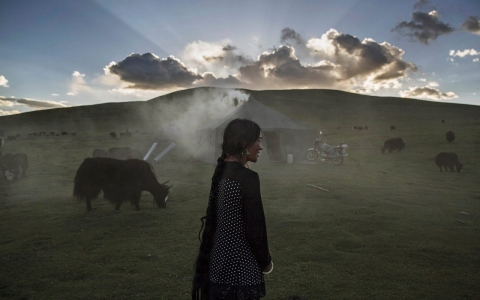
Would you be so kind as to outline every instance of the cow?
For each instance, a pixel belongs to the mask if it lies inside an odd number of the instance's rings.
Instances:
[[[94,149],[93,154],[92,152],[92,157],[109,157],[108,154],[107,150],[103,149]]]
[[[26,172],[28,168],[29,164],[27,155],[24,153],[7,153],[2,156],[0,151],[0,168],[4,176],[7,180],[11,180],[16,179],[20,177],[27,177]]]
[[[108,157],[122,160],[129,159],[141,159],[142,157],[141,153],[137,150],[132,150],[131,148],[127,147],[113,147],[108,150]]]
[[[75,199],[86,201],[86,207],[87,211],[92,211],[91,201],[97,197],[103,190],[104,198],[115,204],[115,211],[119,212],[122,203],[129,200],[135,207],[137,211],[140,210],[139,202],[142,191],[147,191],[151,193],[158,208],[165,208],[168,197],[169,189],[173,186],[166,186],[166,182],[162,184],[158,182],[152,166],[146,161],[136,159],[122,160],[98,157],[96,158],[86,158],[79,167],[75,175],[73,195]]]
[[[387,149],[390,154],[393,150],[397,150],[400,151],[405,148],[405,144],[406,145],[403,141],[402,138],[395,138],[387,140],[386,140],[382,149],[381,150],[382,153],[385,153],[385,149],[386,151]]]
[[[455,135],[452,131],[448,131],[446,134],[446,139],[450,144],[454,139],[455,141]]]
[[[438,153],[435,159],[435,163],[439,168],[441,173],[442,171],[442,166],[446,171],[451,170],[449,171],[454,172],[454,166],[459,173],[463,166],[459,161],[458,159],[458,155],[456,153],[452,153],[440,152],[442,153]]]

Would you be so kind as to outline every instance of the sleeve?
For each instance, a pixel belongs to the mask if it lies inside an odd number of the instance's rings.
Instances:
[[[245,223],[245,232],[247,241],[258,263],[261,270],[262,270],[270,264],[271,260],[268,245],[265,217],[260,192],[260,181],[257,173],[251,173],[246,176],[246,178],[243,189],[244,201],[244,211],[243,211]]]

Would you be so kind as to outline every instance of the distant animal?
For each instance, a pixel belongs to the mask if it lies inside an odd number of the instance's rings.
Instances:
[[[392,130],[396,130],[396,127],[392,125],[390,128]]]
[[[384,154],[387,149],[390,154],[393,150],[397,150],[400,151],[405,148],[405,144],[406,145],[403,141],[402,138],[395,138],[384,141],[384,145],[382,149],[381,147],[381,152]]]
[[[71,132],[71,134],[72,136],[76,136],[76,132]]]
[[[446,134],[446,139],[450,144],[454,139],[455,141],[455,135],[452,131],[448,131]]]
[[[92,157],[108,157],[108,153],[107,150],[103,149],[94,149],[93,154],[92,152]]]
[[[116,136],[117,136],[115,132],[111,132],[109,135],[111,136],[109,137],[116,138]]]
[[[6,140],[7,141],[16,141],[17,139],[17,137],[15,136],[8,136]]]
[[[166,182],[162,184],[158,182],[152,167],[148,162],[141,160],[134,159],[126,160],[119,160],[111,158],[86,158],[79,167],[75,175],[73,195],[77,200],[86,200],[86,207],[87,211],[92,211],[91,201],[97,197],[103,190],[104,198],[115,204],[115,210],[118,212],[122,203],[129,200],[135,206],[136,210],[140,209],[139,202],[142,191],[147,191],[151,193],[158,208],[165,208],[169,190],[173,186],[166,186]]]
[[[113,147],[108,150],[108,157],[122,160],[131,159],[141,159],[142,157],[141,153],[137,150],[132,150],[131,148],[127,147]]]
[[[442,153],[438,153],[435,159],[435,163],[439,168],[441,173],[442,171],[442,166],[446,171],[451,170],[449,171],[454,172],[454,166],[459,173],[463,166],[459,161],[458,159],[458,155],[456,153],[452,153],[440,152]]]
[[[62,132],[61,134],[62,136],[67,135],[68,135],[68,132]]]
[[[0,148],[3,147],[4,143],[4,140],[1,136],[0,138]]]
[[[445,123],[445,120],[441,120],[442,123]]]
[[[28,158],[25,153],[7,153],[2,156],[0,151],[0,168],[4,176],[7,180],[11,180],[16,179],[20,177],[26,177],[26,172],[29,166]]]

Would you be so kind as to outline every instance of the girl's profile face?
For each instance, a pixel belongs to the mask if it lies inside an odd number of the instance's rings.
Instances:
[[[250,154],[247,157],[246,155],[246,159],[247,161],[256,162],[260,154],[260,151],[263,150],[262,141],[262,139],[263,137],[261,132],[260,135],[253,145],[252,145],[247,149]]]

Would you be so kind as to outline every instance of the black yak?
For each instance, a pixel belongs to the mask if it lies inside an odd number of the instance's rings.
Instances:
[[[27,155],[24,153],[7,153],[2,156],[0,151],[0,168],[4,177],[8,180],[12,180],[21,177],[25,177],[29,164]]]
[[[111,136],[109,137],[116,138],[117,136],[115,132],[111,132],[109,135]]]
[[[442,153],[438,153],[435,159],[435,163],[439,168],[441,173],[442,171],[442,166],[446,171],[450,170],[451,172],[455,172],[454,166],[459,173],[463,166],[459,161],[458,159],[458,155],[456,153],[452,153],[440,152]]]
[[[159,208],[165,208],[170,186],[158,182],[152,167],[149,163],[142,160],[133,159],[127,160],[120,160],[109,158],[98,157],[96,158],[86,158],[82,163],[77,171],[74,181],[74,188],[73,192],[74,198],[81,200],[86,199],[86,211],[92,211],[91,201],[97,197],[103,190],[104,198],[115,204],[115,210],[118,212],[122,203],[129,200],[135,206],[136,210],[140,210],[139,203],[142,191],[149,191],[153,196],[155,202]]]
[[[382,153],[385,153],[385,149],[386,151],[387,149],[390,154],[393,150],[397,150],[400,151],[405,148],[405,144],[406,145],[403,141],[402,138],[394,138],[392,139],[387,140],[384,142],[384,146],[381,150]]]
[[[452,131],[448,131],[446,134],[446,139],[450,144],[454,139],[455,141],[455,135]]]

